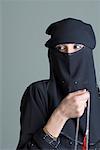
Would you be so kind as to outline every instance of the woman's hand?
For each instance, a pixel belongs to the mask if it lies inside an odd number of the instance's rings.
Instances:
[[[63,99],[58,107],[58,108],[64,117],[70,119],[68,118],[72,118],[81,117],[82,116],[87,105],[87,102],[90,96],[89,92],[85,90],[80,90],[69,94]]]
[[[49,119],[47,123],[44,127],[43,129],[45,133],[46,131],[52,135],[52,136],[57,138],[59,135],[64,125],[68,119],[72,118],[81,117],[83,114],[86,107],[86,104],[90,96],[89,92],[85,90],[80,90],[69,94],[63,99],[59,105],[54,111]]]

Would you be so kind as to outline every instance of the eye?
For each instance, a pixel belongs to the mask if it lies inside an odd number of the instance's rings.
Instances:
[[[56,48],[61,52],[66,52],[67,47],[64,45],[57,45]]]
[[[56,47],[58,50],[59,51],[63,53],[73,53],[77,51],[78,51],[84,47],[84,45],[75,43],[70,43],[68,44],[62,44],[56,45]]]
[[[74,44],[73,48],[76,50],[79,50],[83,48],[85,46],[81,44]]]

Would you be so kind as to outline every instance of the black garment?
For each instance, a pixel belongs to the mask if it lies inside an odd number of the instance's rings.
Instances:
[[[51,82],[50,81],[49,91],[50,99],[55,99],[58,101],[55,101],[55,106],[56,108],[61,101],[67,94],[78,90],[87,89],[90,93],[91,104],[90,117],[90,135],[89,139],[91,144],[94,143],[96,143],[99,139],[100,141],[100,132],[98,132],[100,128],[100,121],[99,117],[100,111],[100,101],[98,97],[98,93],[96,85],[97,85],[96,80],[94,65],[92,50],[86,47],[72,54],[71,55],[59,52],[56,48],[49,49],[49,53],[50,63],[52,69],[51,73],[52,72],[53,83]],[[63,130],[67,135],[73,139],[75,138],[76,123],[76,119],[71,119],[66,123],[64,128]],[[87,109],[85,109],[85,111],[83,115],[80,119],[79,139],[79,141],[81,141],[82,143],[86,130],[86,121]],[[52,89],[54,86],[56,91],[54,92],[53,93]],[[71,128],[71,130],[68,129]]]
[[[17,147],[17,150],[40,150],[38,149],[49,150],[53,149],[62,150],[73,150],[75,142],[62,131],[57,141],[56,142],[51,139],[45,138],[46,135],[45,134],[42,130],[48,119],[53,111],[55,103],[50,99],[49,98],[48,93],[49,81],[51,80],[43,80],[45,81],[40,81],[32,84],[27,88],[22,98],[20,110],[21,112],[21,120],[20,118],[21,124],[21,129],[20,134],[19,143]],[[93,145],[89,148],[93,149],[98,150],[100,149],[100,140]],[[82,144],[80,141],[78,145],[79,149],[80,150],[81,150],[82,146]],[[69,130],[73,130],[71,129],[69,128]]]
[[[49,53],[50,69],[50,78],[51,80],[49,84],[49,91],[48,89],[50,99],[54,99],[56,108],[61,101],[68,93],[76,91],[82,89],[87,89],[90,93],[91,104],[90,109],[90,124],[89,131],[90,129],[89,139],[89,143],[93,144],[100,140],[100,132],[98,132],[100,129],[100,121],[99,117],[100,111],[100,103],[96,86],[97,84],[95,72],[94,62],[93,57],[93,49],[94,49],[96,45],[96,41],[94,32],[91,25],[88,24],[76,19],[70,18],[68,18],[52,24],[48,27],[46,33],[52,36],[51,37],[45,44],[49,49]],[[60,52],[59,49],[55,48],[56,45],[62,43],[80,43],[86,45],[82,49],[76,52],[69,54]],[[73,139],[75,138],[76,122],[76,118],[68,121],[67,122],[63,130],[67,135]],[[79,141],[82,142],[86,131],[86,123],[87,111],[85,108],[85,111],[83,115],[80,119],[79,137]],[[71,128],[71,130],[68,129]]]
[[[50,64],[50,79],[48,80],[38,82],[33,84],[29,86],[25,92],[21,102],[21,119],[20,117],[21,127],[20,138],[17,150],[24,149],[28,150],[32,148],[32,143],[39,149],[58,149],[62,150],[67,149],[73,150],[74,146],[76,122],[76,118],[68,120],[65,124],[57,140],[58,141],[54,141],[44,133],[42,129],[47,122],[55,108],[59,105],[63,98],[71,92],[76,91],[80,89],[87,89],[90,93],[91,97],[90,118],[90,126],[89,143],[89,147],[91,144],[91,149],[95,147],[96,148],[100,147],[100,120],[99,116],[100,112],[100,100],[98,95],[94,64],[92,50],[96,44],[95,36],[91,25],[85,23],[79,20],[68,18],[55,23],[49,26],[47,30],[47,34],[51,35],[51,40],[47,41],[46,46],[49,47],[49,53],[48,53]],[[61,43],[80,43],[86,46],[79,51],[78,51],[69,55],[70,54],[61,53],[58,49],[53,46]],[[82,146],[83,140],[86,130],[86,114],[87,116],[86,109],[84,113],[80,119],[80,123],[78,143],[79,149],[80,150]]]

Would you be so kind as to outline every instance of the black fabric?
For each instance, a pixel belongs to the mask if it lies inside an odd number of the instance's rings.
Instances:
[[[60,21],[53,23],[47,28],[46,33],[49,35],[51,35],[51,38],[47,41],[45,45],[50,48],[51,47],[53,47],[58,44],[65,43],[74,43],[72,42],[84,44],[86,46],[92,49],[94,49],[96,44],[96,41],[94,33],[91,25],[83,22],[83,21],[71,18],[66,18],[68,19],[64,19]]]
[[[54,102],[55,108],[56,108],[64,97],[69,93],[75,91],[82,89],[86,89],[90,92],[91,96],[91,102],[90,121],[90,142],[91,144],[97,142],[100,138],[100,132],[98,132],[100,127],[99,110],[100,112],[100,100],[98,97],[98,93],[96,85],[97,85],[96,81],[95,72],[94,68],[93,57],[91,49],[87,48],[84,48],[79,51],[78,51],[71,55],[65,54],[60,52],[56,49],[50,49],[49,52],[50,63],[52,67],[51,76],[53,81],[51,81],[49,88],[49,95],[52,99],[57,100]],[[66,134],[66,136],[71,137],[74,141],[75,137],[76,119],[69,119],[71,120],[67,121],[63,129],[64,134]],[[83,116],[82,116],[80,120],[80,124],[79,141],[82,142],[86,129],[86,109],[85,112]],[[55,90],[51,90],[54,88],[55,86]]]
[[[20,123],[21,127],[19,141],[17,148],[17,150],[45,149],[55,149],[55,147],[46,141],[43,137],[43,128],[52,114],[54,110],[60,103],[64,97],[68,95],[68,93],[82,89],[86,89],[90,92],[91,96],[90,122],[89,145],[93,146],[93,148],[100,147],[100,120],[99,116],[100,112],[100,99],[98,95],[98,88],[95,86],[97,85],[93,57],[93,53],[92,49],[94,48],[96,43],[94,34],[93,30],[91,26],[79,20],[69,18],[52,24],[47,30],[47,34],[51,35],[51,39],[46,43],[46,46],[49,47],[48,55],[50,64],[50,79],[34,83],[29,86],[26,90],[22,98],[20,110],[21,112]],[[65,124],[59,136],[60,138],[60,143],[56,149],[64,150],[65,149],[74,149],[75,132],[76,124],[76,118],[72,119],[69,119]],[[86,46],[79,51],[78,51],[69,55],[69,54],[62,53],[57,49],[54,46],[59,43],[67,43],[65,42],[76,43],[80,43]],[[80,120],[80,124],[78,144],[82,147],[83,138],[86,128],[86,109],[84,113]],[[56,41],[55,37],[59,37]],[[61,31],[60,29],[61,26]]]
[[[42,129],[47,121],[48,108],[47,93],[46,89],[47,89],[46,81],[42,83],[44,84],[37,83],[31,84],[25,91],[21,101],[20,110],[21,114],[20,119],[20,128],[21,126],[19,141],[17,148],[17,150],[29,149],[30,148],[30,144],[36,144],[36,143],[33,139],[33,135],[40,129]],[[37,148],[39,148],[38,145]]]
[[[68,93],[76,91],[82,89],[87,89],[90,93],[91,102],[90,119],[90,137],[89,139],[91,144],[97,142],[100,138],[100,132],[98,132],[100,127],[100,121],[99,117],[100,111],[100,101],[98,98],[98,94],[96,84],[97,86],[94,64],[92,47],[93,49],[95,46],[95,36],[91,26],[91,29],[89,25],[79,20],[68,18],[55,23],[49,26],[48,30],[47,28],[47,33],[51,35],[51,39],[49,39],[53,42],[48,41],[50,47],[49,48],[49,54],[48,54],[50,62],[50,80],[51,78],[49,89],[49,95],[52,99],[56,100],[54,104],[56,108],[61,101]],[[61,52],[56,48],[51,46],[55,41],[54,36],[62,38],[62,43],[66,42],[63,40],[67,39],[72,43],[80,43],[85,45],[85,47],[78,51],[70,54]],[[71,139],[75,139],[75,137],[76,119],[69,119],[71,120],[67,121],[64,127],[63,131],[66,136],[73,138]],[[86,129],[86,109],[85,112],[83,116],[82,116],[80,120],[80,124],[79,141],[82,142]],[[84,39],[84,43],[83,43],[81,39]],[[91,35],[90,36],[89,38],[87,34]],[[57,41],[61,42],[59,39]]]
[[[58,147],[55,148],[54,145],[51,144],[42,138],[44,137],[43,127],[46,123],[52,113],[54,109],[55,103],[54,99],[51,99],[48,94],[48,88],[50,85],[50,80],[43,80],[45,81],[40,81],[33,83],[30,85],[29,85],[27,89],[26,89],[21,101],[21,109],[20,107],[21,115],[21,120],[20,118],[21,128],[20,132],[19,141],[16,150],[44,150],[48,149],[53,150],[51,149],[62,150],[73,150],[75,145],[75,144],[74,140],[69,137],[68,137],[67,133],[62,131],[60,134],[59,139],[60,137],[60,142],[58,146]],[[100,147],[100,141],[98,141],[90,147],[90,150],[93,149],[98,150]],[[82,144],[83,143],[79,142],[78,143],[79,150],[82,149]],[[70,128],[69,126],[69,130],[73,130]],[[51,140],[52,142],[52,139]]]

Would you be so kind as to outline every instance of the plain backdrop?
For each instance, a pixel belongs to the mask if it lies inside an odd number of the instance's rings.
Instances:
[[[44,45],[49,38],[45,33],[46,28],[53,22],[69,17],[80,19],[88,23],[92,24],[94,30],[96,35],[97,41],[97,45],[94,51],[94,55],[97,77],[99,85],[100,83],[99,81],[100,77],[100,48],[99,50],[100,44],[100,0],[2,0],[0,3],[0,108],[0,137],[0,141],[2,139],[0,146],[0,150],[14,150],[16,147],[19,139],[20,123],[20,104],[21,98],[27,86],[33,82],[40,80],[49,78],[49,66],[47,54],[48,50]],[[2,81],[1,79],[2,76]]]
[[[2,65],[1,63],[2,63],[1,57],[2,59],[1,52],[2,47],[1,44],[2,46],[2,41],[1,28],[1,19],[2,15],[1,12],[2,14],[1,8],[1,4],[0,6],[0,146],[1,144],[1,129],[2,131],[1,126],[1,121],[2,123],[1,116],[1,105],[2,95],[1,97],[2,90],[1,92],[2,85],[1,80],[2,80],[1,76],[2,72],[2,67],[1,69]]]

